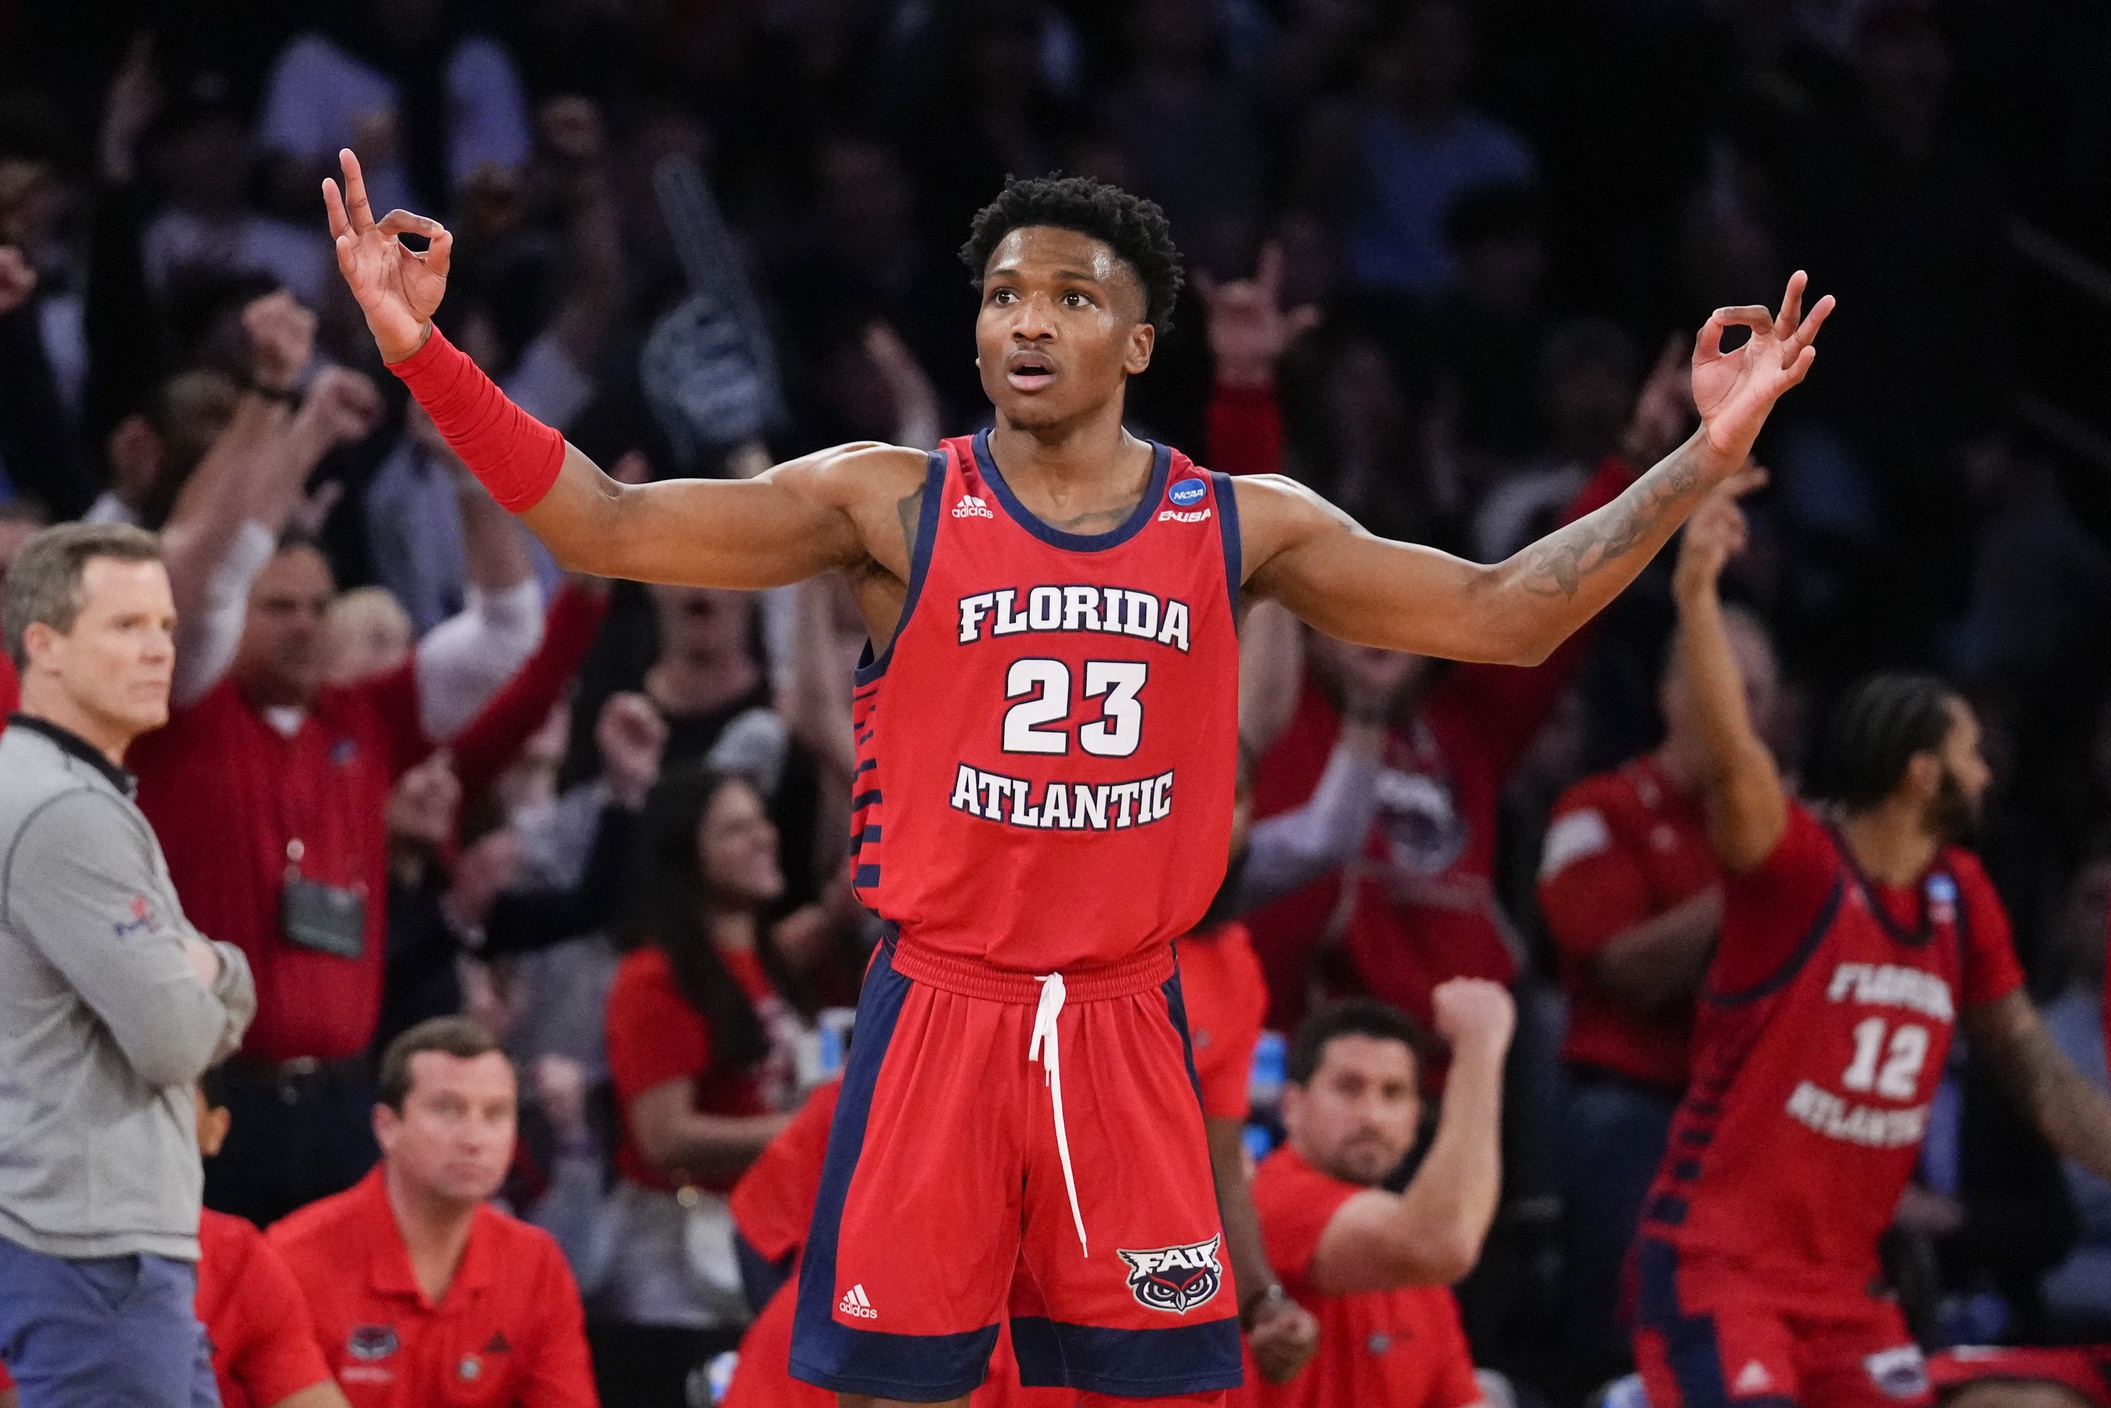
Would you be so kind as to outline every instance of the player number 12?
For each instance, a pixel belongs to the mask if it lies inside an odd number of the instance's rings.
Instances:
[[[1841,1086],[1852,1092],[1873,1092],[1890,1100],[1911,1101],[1918,1093],[1918,1080],[1929,1050],[1929,1031],[1918,1024],[1902,1024],[1890,1031],[1887,1054],[1887,1020],[1873,1016],[1854,1026],[1855,1056],[1841,1078]]]

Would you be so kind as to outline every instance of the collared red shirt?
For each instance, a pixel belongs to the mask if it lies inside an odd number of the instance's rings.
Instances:
[[[305,1292],[327,1363],[353,1408],[598,1408],[577,1287],[554,1238],[487,1205],[478,1208],[460,1265],[439,1303],[430,1302],[418,1283],[377,1166],[354,1188],[301,1209],[273,1226],[267,1236]]]
[[[266,1408],[332,1376],[316,1338],[313,1321],[299,1287],[282,1259],[252,1222],[206,1209],[201,1216],[196,1313],[206,1329],[223,1408]]]

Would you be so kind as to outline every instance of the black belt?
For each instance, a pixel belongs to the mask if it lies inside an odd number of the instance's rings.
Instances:
[[[301,1056],[277,1062],[235,1058],[228,1063],[224,1072],[227,1080],[247,1086],[272,1088],[284,1103],[294,1104],[335,1087],[339,1088],[366,1077],[368,1064],[364,1055],[333,1060]]]

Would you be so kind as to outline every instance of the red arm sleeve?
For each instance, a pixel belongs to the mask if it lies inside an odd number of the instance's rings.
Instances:
[[[513,762],[529,738],[541,727],[589,652],[607,610],[606,596],[569,585],[560,591],[547,614],[543,639],[537,650],[465,726],[450,746],[464,800],[479,796]]]
[[[1281,469],[1283,432],[1279,406],[1273,387],[1234,386],[1218,381],[1207,409],[1206,432],[1211,466],[1231,475],[1273,473]]]
[[[1790,801],[1786,828],[1769,857],[1750,873],[1725,877],[1722,935],[1708,985],[1720,993],[1739,993],[1762,985],[1779,973],[1816,921],[1840,872],[1840,860],[1832,838],[1804,804]]]
[[[227,1372],[247,1393],[249,1402],[258,1405],[275,1405],[301,1390],[331,1379],[305,1295],[277,1250],[257,1234],[233,1298],[241,1307],[242,1334],[229,1357]],[[216,1340],[224,1333],[221,1325],[209,1326]]]
[[[527,415],[434,326],[419,351],[389,368],[409,389],[453,449],[502,507],[515,514],[527,511],[541,500],[560,476],[566,445],[560,433]]]
[[[1537,892],[1543,916],[1565,960],[1585,963],[1613,937],[1653,917],[1651,882],[1643,865],[1625,840],[1624,829],[1601,780],[1590,778],[1573,789],[1558,802],[1545,839]]]
[[[1456,707],[1459,717],[1470,726],[1497,777],[1507,778],[1546,722],[1587,657],[1595,628],[1595,621],[1574,632],[1547,660],[1534,667],[1477,664],[1456,666],[1432,691],[1431,708]],[[1560,523],[1563,527],[1611,502],[1633,482],[1634,473],[1619,456],[1608,456],[1565,508]]]
[[[540,1321],[527,1352],[527,1371],[519,1393],[512,1401],[519,1408],[599,1408],[584,1324],[583,1309],[576,1283],[554,1240],[540,1242],[539,1287],[534,1303],[541,1309]]]

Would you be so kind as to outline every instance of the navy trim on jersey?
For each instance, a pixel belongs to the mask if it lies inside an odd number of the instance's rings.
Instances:
[[[895,646],[909,625],[926,577],[938,528],[947,463],[943,451],[931,451],[928,456],[928,465],[903,607],[888,648],[875,658],[869,639],[853,676],[854,690],[876,682],[884,676]]]
[[[1242,584],[1242,545],[1237,503],[1232,478],[1221,472],[1211,471],[1218,508],[1219,529],[1222,540],[1226,578],[1233,617],[1236,624],[1241,604]]]
[[[1187,1396],[1238,1387],[1242,1381],[1239,1321],[1235,1316],[1207,1322],[1139,1330],[1078,1325],[1042,1317],[1013,1317],[1011,1327],[1021,1384],[1028,1387],[1065,1387],[1117,1397],[1146,1399]]]
[[[1844,871],[1835,877],[1831,891],[1810,929],[1780,970],[1757,985],[1732,993],[1710,991],[1703,994],[1704,1000],[1715,1006],[1726,1007],[1745,1005],[1776,993],[1788,985],[1814,953],[1834,922],[1846,891],[1849,876]]]
[[[1670,1244],[1645,1236],[1636,1245],[1637,1294],[1636,1317],[1638,1329],[1659,1336],[1666,1362],[1679,1392],[1679,1403],[1667,1408],[1730,1408],[1731,1403],[1723,1367],[1717,1329],[1712,1316],[1683,1314],[1677,1291],[1677,1256]],[[1738,1400],[1740,1408],[1766,1400]]]
[[[1150,440],[1154,455],[1151,475],[1139,504],[1126,522],[1113,530],[1097,534],[1075,534],[1048,526],[1023,506],[1005,481],[988,448],[988,429],[978,431],[972,442],[977,464],[1008,516],[1021,527],[1048,544],[1065,550],[1090,552],[1111,548],[1129,540],[1154,518],[1166,490],[1171,454],[1169,447]]]
[[[841,1219],[865,1137],[879,1074],[911,984],[891,967],[891,938],[869,968],[856,1016],[858,1039],[851,1044],[799,1281],[790,1367],[793,1378],[830,1390],[917,1402],[964,1397],[983,1382],[999,1330],[995,1323],[977,1330],[927,1337],[845,1327],[832,1318]]]

